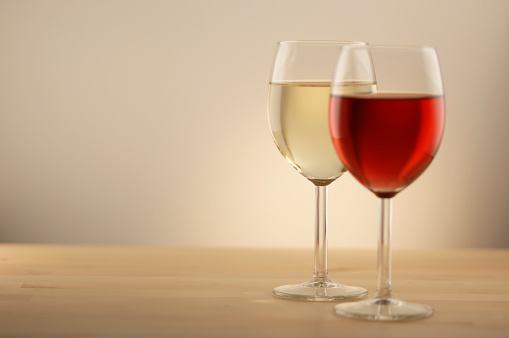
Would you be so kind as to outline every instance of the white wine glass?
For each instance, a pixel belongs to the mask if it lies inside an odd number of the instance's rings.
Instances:
[[[367,295],[367,289],[355,286],[347,286],[331,281],[327,269],[327,209],[327,187],[347,170],[336,154],[329,134],[328,117],[331,78],[340,48],[345,45],[351,44],[364,45],[360,42],[325,41],[284,41],[278,43],[269,83],[268,110],[269,123],[273,138],[282,155],[296,170],[315,185],[316,207],[314,274],[311,280],[301,284],[278,286],[272,292],[277,297],[286,299],[312,301],[331,301],[357,299]],[[371,90],[370,86],[356,86],[344,86],[353,90]]]
[[[336,305],[334,309],[338,315],[360,319],[394,321],[424,318],[433,314],[433,307],[401,301],[393,296],[391,285],[391,244],[392,198],[418,178],[430,164],[439,148],[444,130],[445,112],[442,80],[436,51],[432,47],[410,46],[354,46],[343,48],[339,57],[332,84],[330,107],[330,131],[337,153],[352,175],[379,198],[380,204],[378,255],[378,285],[374,298],[354,303]],[[340,90],[344,81],[376,81],[376,92],[350,94]]]

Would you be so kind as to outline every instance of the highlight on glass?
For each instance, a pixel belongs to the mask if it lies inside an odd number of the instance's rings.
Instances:
[[[269,126],[276,145],[283,156],[294,168],[315,186],[316,202],[315,244],[314,273],[312,279],[305,283],[275,287],[273,294],[277,297],[287,299],[313,301],[322,301],[347,300],[361,298],[367,295],[367,290],[360,287],[343,285],[332,281],[328,276],[327,265],[327,187],[343,174],[346,170],[336,153],[329,134],[328,113],[331,77],[339,51],[344,45],[365,45],[361,42],[327,41],[284,41],[278,43],[269,82],[268,109]],[[356,83],[344,83],[341,87],[354,93],[360,91],[371,92],[373,85],[360,86]]]
[[[405,302],[394,297],[391,288],[391,243],[392,199],[413,182],[425,171],[437,153],[444,130],[445,118],[444,95],[440,69],[436,52],[432,47],[412,46],[348,46],[343,48],[338,59],[331,86],[330,115],[330,131],[335,149],[341,160],[356,179],[380,199],[378,258],[378,284],[374,298],[359,302],[338,304],[334,309],[337,314],[348,317],[373,320],[408,320],[428,317],[435,311],[430,306]],[[368,93],[349,93],[342,90],[343,83],[376,83],[376,88]]]

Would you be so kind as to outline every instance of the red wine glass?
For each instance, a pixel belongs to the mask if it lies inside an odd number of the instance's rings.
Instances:
[[[390,248],[392,208],[392,198],[418,178],[427,168],[435,156],[440,145],[444,129],[445,115],[442,80],[436,50],[430,47],[412,46],[348,46],[342,49],[333,78],[329,110],[329,127],[335,149],[340,158],[352,175],[380,199],[380,221],[378,251],[378,282],[376,296],[366,301],[336,305],[334,310],[339,315],[361,319],[394,321],[416,319],[431,316],[434,310],[429,306],[410,303],[394,298],[391,287],[391,252]],[[354,81],[375,81],[376,92],[351,94],[341,91],[341,83]]]

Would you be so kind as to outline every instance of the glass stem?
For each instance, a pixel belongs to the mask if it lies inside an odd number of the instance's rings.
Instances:
[[[390,246],[391,234],[392,212],[392,198],[380,198],[380,225],[379,232],[378,255],[378,283],[375,298],[393,298],[391,287],[391,250]]]
[[[328,282],[330,281],[327,270],[327,194],[328,186],[315,186],[316,198],[316,225],[315,240],[314,269],[313,282]]]

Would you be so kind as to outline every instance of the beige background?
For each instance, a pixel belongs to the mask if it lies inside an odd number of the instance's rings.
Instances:
[[[509,247],[509,164],[507,130],[509,120],[506,85],[509,77],[509,1],[501,0],[384,0],[319,0],[189,1],[0,1],[0,242],[35,242],[207,246],[312,247],[314,187],[287,164],[271,141],[266,115],[267,80],[277,40],[304,39],[364,40],[373,44],[422,44],[438,48],[447,96],[447,117],[445,137],[437,157],[423,176],[395,199],[393,239],[395,247]],[[331,185],[329,205],[330,247],[375,247],[378,205],[375,197],[347,174]]]

